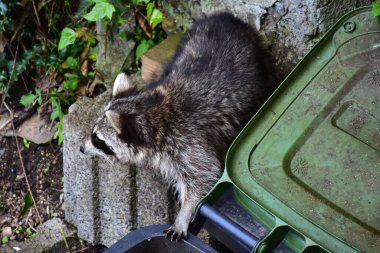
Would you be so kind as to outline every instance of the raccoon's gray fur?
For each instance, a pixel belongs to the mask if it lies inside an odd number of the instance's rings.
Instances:
[[[199,199],[208,192],[221,176],[225,156],[230,143],[273,90],[272,74],[268,68],[267,57],[260,48],[257,34],[252,28],[230,14],[222,13],[202,19],[195,24],[183,39],[174,57],[166,67],[159,80],[148,85],[145,89],[138,91],[128,80],[124,74],[119,74],[114,83],[113,98],[104,110],[104,115],[100,117],[94,125],[92,136],[81,149],[84,153],[103,155],[109,161],[116,159],[124,163],[129,162],[148,165],[156,170],[177,192],[181,207],[174,224],[167,232],[167,236],[177,240],[186,237],[192,211]]]

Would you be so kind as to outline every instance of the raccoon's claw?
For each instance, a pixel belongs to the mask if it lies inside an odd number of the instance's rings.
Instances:
[[[173,240],[177,242],[183,239],[187,239],[187,235],[186,232],[180,231],[176,231],[176,229],[172,227],[171,227],[168,229],[164,230],[165,235],[166,233],[166,238],[170,238],[172,242]]]

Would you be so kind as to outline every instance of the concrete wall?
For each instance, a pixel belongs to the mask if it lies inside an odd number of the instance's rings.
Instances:
[[[91,134],[92,126],[95,120],[102,112],[105,105],[111,97],[111,92],[107,91],[94,99],[86,98],[81,98],[74,104],[70,108],[69,114],[64,119],[64,127],[65,139],[63,147],[64,171],[64,193],[65,198],[64,205],[66,220],[78,227],[79,237],[92,242],[101,243],[107,246],[111,245],[130,231],[142,226],[157,224],[167,224],[173,221],[175,204],[170,196],[167,189],[158,177],[151,172],[149,168],[137,168],[131,165],[114,164],[113,166],[102,158],[91,158],[79,153],[79,147],[83,144],[83,139]]]
[[[165,14],[164,27],[169,32],[182,31],[188,29],[194,20],[205,15],[219,11],[226,11],[231,12],[255,28],[259,31],[268,50],[272,56],[276,71],[279,80],[282,80],[333,24],[343,15],[349,11],[361,6],[370,4],[370,0],[257,0],[204,0],[194,1],[173,0],[169,1],[162,1],[163,9]]]

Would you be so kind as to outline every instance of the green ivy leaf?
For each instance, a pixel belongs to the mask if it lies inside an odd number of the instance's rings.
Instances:
[[[32,196],[29,190],[28,192],[25,196],[24,201],[24,207],[21,213],[23,215],[25,215],[29,210],[32,207],[33,203]]]
[[[146,9],[147,13],[147,17],[150,19],[151,16],[154,8],[154,3],[149,3],[148,5],[147,3]]]
[[[95,71],[89,71],[87,76],[93,78],[95,77],[96,73]]]
[[[1,52],[0,55],[0,68],[2,68],[6,66],[7,66],[8,60],[7,62],[6,55],[4,52]]]
[[[36,95],[29,93],[24,95],[23,95],[20,100],[20,103],[25,106],[25,107],[30,105],[34,102],[37,97]]]
[[[37,101],[39,105],[42,105],[42,92],[40,88],[37,88],[35,89],[37,97]]]
[[[65,68],[73,69],[75,70],[79,68],[79,60],[71,56],[70,55],[62,65],[62,67],[67,67]]]
[[[133,1],[133,5],[142,4],[148,4],[150,0],[133,0],[132,3]]]
[[[2,239],[2,244],[5,244],[9,242],[9,237],[7,236],[3,236]]]
[[[57,107],[60,106],[60,103],[59,103],[57,98],[52,96],[56,96],[55,95],[54,89],[53,92],[51,94],[52,98],[51,96],[51,103],[53,107]]]
[[[126,24],[126,20],[120,17],[119,17],[117,21],[118,26],[119,25],[123,25]]]
[[[153,30],[158,24],[160,24],[162,22],[163,16],[162,12],[157,9],[154,9],[150,19],[150,23]]]
[[[88,57],[88,58],[94,62],[96,62],[99,51],[99,48],[97,47],[91,47],[90,50]]]
[[[69,79],[74,78],[80,79],[79,78],[81,77],[79,75],[70,73],[65,73],[64,76],[65,77]]]
[[[91,4],[104,2],[105,3],[109,3],[109,1],[107,0],[90,0]]]
[[[374,1],[376,2],[372,2],[372,12],[374,16],[380,16],[380,2]]]
[[[125,31],[121,31],[120,33],[119,31],[119,37],[124,40],[127,41],[128,39],[128,35]]]
[[[62,113],[60,105],[59,107],[57,106],[56,108],[55,106],[51,114],[51,119],[54,120],[58,118],[59,118]]]
[[[154,46],[154,42],[150,40],[142,40],[140,44],[136,47],[136,53],[135,51],[136,56],[136,60],[139,60],[143,54],[149,50],[150,48]]]
[[[62,31],[60,39],[58,46],[58,50],[62,50],[62,49],[67,47],[69,45],[74,44],[74,43],[76,39],[76,32],[70,28],[67,27],[62,30]]]
[[[111,19],[114,12],[115,12],[115,7],[111,4],[107,2],[99,1],[98,1],[90,12],[84,15],[83,17],[89,21],[95,21],[93,22],[103,19],[104,17],[108,17],[110,19]]]
[[[32,143],[28,140],[24,138],[23,137],[23,142],[24,146],[28,149],[30,148],[30,143]]]
[[[51,94],[51,103],[53,107],[53,109],[51,115],[51,119],[54,120],[59,119],[60,121],[63,117],[63,114],[61,105],[60,100],[56,97],[62,95],[55,89],[54,88]]]
[[[56,124],[56,126],[58,130],[58,144],[60,145],[62,144],[64,139],[63,132],[63,124],[60,120],[60,122]]]
[[[80,81],[79,79],[75,78],[71,79],[69,79],[64,82],[63,85],[64,88],[71,91],[75,91],[77,88]]]

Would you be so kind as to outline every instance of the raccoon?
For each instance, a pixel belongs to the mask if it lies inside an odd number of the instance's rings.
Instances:
[[[227,13],[218,13],[197,21],[183,38],[172,60],[166,65],[163,73],[159,79],[138,90],[123,73],[119,74],[114,83],[112,99],[105,108],[103,114],[94,125],[91,136],[80,149],[83,153],[103,156],[110,161],[117,160],[123,163],[136,163],[142,166],[147,165],[160,173],[166,182],[174,188],[178,195],[180,209],[173,224],[166,232],[167,237],[177,241],[187,237],[187,232],[193,209],[198,201],[209,191],[221,176],[225,157],[228,148],[234,138],[271,93],[274,88],[272,70],[267,57],[261,47],[257,33],[249,25]]]

